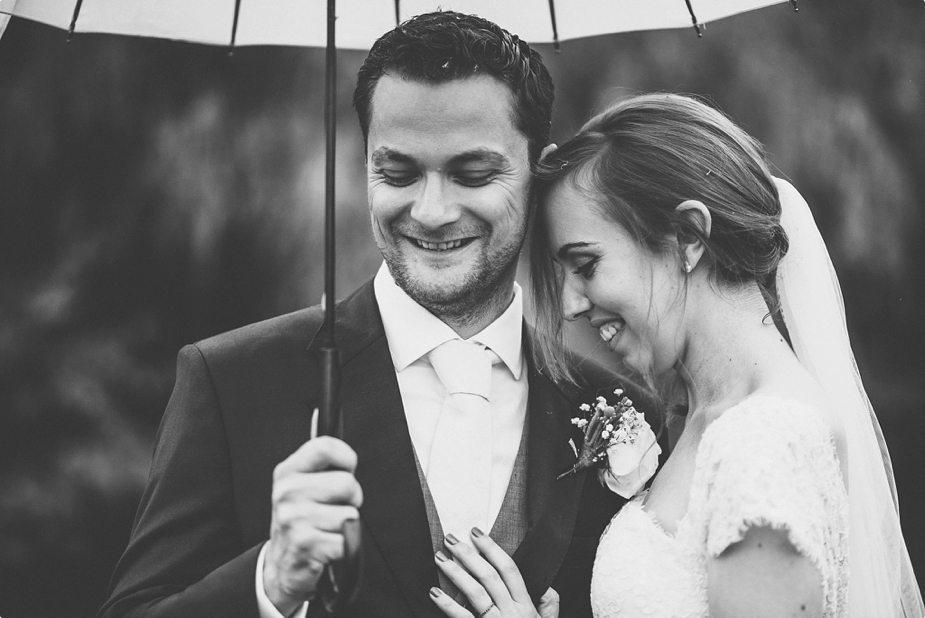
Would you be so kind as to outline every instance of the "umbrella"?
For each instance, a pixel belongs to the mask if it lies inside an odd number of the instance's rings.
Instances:
[[[318,434],[340,435],[339,393],[339,361],[334,328],[335,279],[334,274],[334,180],[336,109],[336,66],[335,23],[339,34],[338,47],[368,50],[381,34],[410,16],[442,9],[477,14],[495,22],[529,42],[553,42],[558,50],[559,41],[610,33],[693,26],[698,36],[702,36],[703,23],[775,4],[786,0],[683,0],[599,0],[519,0],[515,3],[495,0],[400,0],[373,2],[369,0],[341,0],[338,16],[332,0],[195,0],[0,0],[0,37],[12,16],[33,20],[67,30],[69,38],[73,33],[105,33],[153,37],[233,47],[244,45],[281,45],[326,47],[326,89],[325,112],[326,146],[325,191],[325,326],[321,334],[323,386],[318,418]],[[349,522],[345,529],[345,559],[328,569],[322,581],[322,598],[330,611],[337,613],[347,605],[357,590],[361,568],[360,535],[357,522]],[[795,11],[798,0],[789,0]]]
[[[0,12],[30,19],[77,32],[97,32],[156,37],[219,45],[263,45],[326,46],[326,5],[319,0],[130,0],[0,0]],[[499,2],[495,0],[339,0],[337,47],[368,50],[378,37],[401,20],[440,8],[479,15],[495,22],[529,42],[549,42],[611,33],[655,29],[689,27],[778,3],[785,0],[521,0],[515,2]],[[789,0],[795,9],[797,0]]]

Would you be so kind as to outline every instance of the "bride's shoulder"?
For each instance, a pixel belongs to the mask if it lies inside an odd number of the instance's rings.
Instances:
[[[737,509],[745,505],[770,512],[787,502],[798,512],[810,495],[837,502],[843,489],[844,475],[835,434],[825,419],[825,413],[816,402],[788,394],[761,392],[747,397],[718,416],[703,433],[696,457],[692,482],[692,505],[700,504],[704,508]]]
[[[751,528],[768,527],[784,532],[789,543],[812,562],[827,581],[839,577],[843,564],[847,510],[845,488],[834,443],[833,429],[827,421],[823,403],[787,392],[763,391],[746,397],[717,416],[703,434],[693,473],[688,513],[691,524],[710,557],[720,556],[730,545],[742,541]],[[827,589],[835,584],[824,583]]]
[[[797,445],[809,445],[832,442],[837,446],[842,442],[842,429],[837,417],[821,398],[810,392],[793,393],[768,389],[755,392],[727,409],[716,414],[704,432],[703,441],[745,450],[769,443]]]

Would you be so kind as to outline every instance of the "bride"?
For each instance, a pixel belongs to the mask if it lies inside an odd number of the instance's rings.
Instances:
[[[627,366],[651,385],[679,382],[686,393],[687,412],[683,429],[647,491],[637,494],[612,520],[599,545],[590,592],[595,616],[923,616],[923,605],[900,530],[895,487],[887,449],[859,378],[847,337],[841,295],[828,255],[807,205],[789,184],[773,179],[758,144],[722,114],[692,98],[657,93],[624,100],[590,121],[578,134],[543,160],[537,181],[537,203],[531,249],[540,359],[556,378],[568,379],[574,374],[561,351],[561,318],[587,321]],[[535,608],[509,558],[487,536],[476,533],[469,544],[447,546],[456,560],[437,564],[486,616],[555,616],[555,594],[551,590]],[[434,601],[450,617],[474,615],[441,594]]]

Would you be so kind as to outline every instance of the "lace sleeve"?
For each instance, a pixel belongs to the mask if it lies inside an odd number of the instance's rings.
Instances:
[[[726,412],[706,430],[699,449],[692,487],[690,510],[698,524],[707,557],[717,557],[730,545],[743,539],[751,526],[768,526],[786,532],[793,546],[814,564],[823,576],[826,597],[837,594],[844,571],[846,544],[846,497],[834,444],[826,427],[816,411],[802,404],[769,398],[755,399]]]

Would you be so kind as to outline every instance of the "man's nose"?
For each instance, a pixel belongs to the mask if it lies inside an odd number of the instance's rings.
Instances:
[[[421,185],[420,193],[412,207],[410,213],[410,217],[428,229],[436,229],[455,222],[460,218],[460,209],[453,199],[452,192],[446,185],[445,181],[435,175],[426,177]]]
[[[592,304],[580,287],[576,285],[567,277],[563,284],[561,302],[563,318],[570,321],[576,320],[582,317],[592,308]]]

